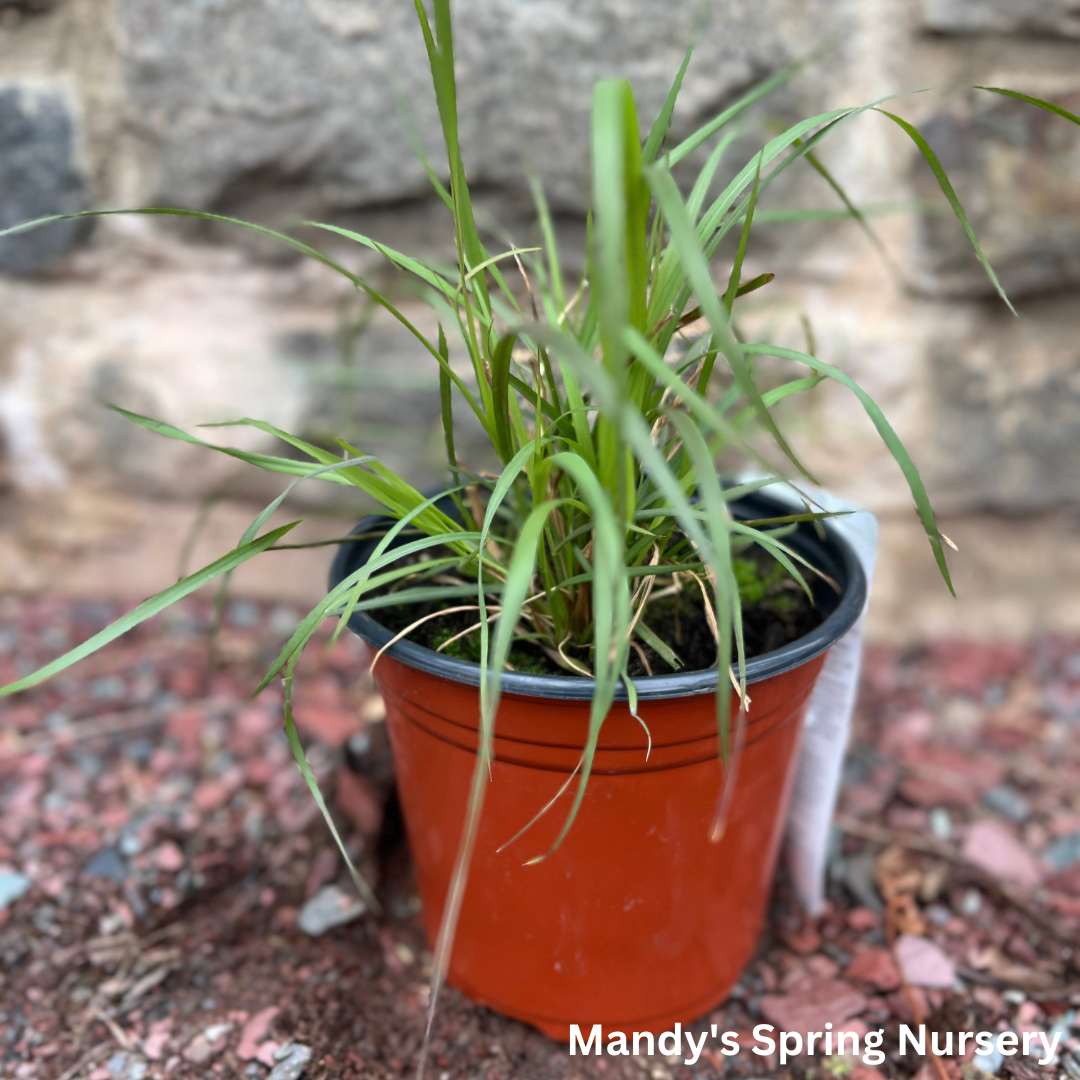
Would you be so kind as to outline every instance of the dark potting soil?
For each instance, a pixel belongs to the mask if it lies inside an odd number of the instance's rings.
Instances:
[[[748,658],[771,652],[811,632],[822,620],[822,615],[784,568],[769,554],[754,546],[735,557],[735,570],[741,593],[745,653]],[[668,674],[678,670],[700,670],[716,666],[717,650],[700,590],[685,588],[681,594],[650,602],[643,617],[649,628],[683,663],[677,670],[640,638],[635,637],[638,648],[631,651],[628,673],[633,677]],[[424,622],[408,634],[408,639],[427,648],[438,649],[457,658],[479,663],[479,635],[478,630],[445,644],[477,623],[477,611],[452,612]],[[397,634],[416,621],[463,602],[458,599],[375,609],[372,617]],[[553,661],[542,649],[526,641],[514,645],[509,661],[515,670],[538,674],[565,675],[572,674]]]

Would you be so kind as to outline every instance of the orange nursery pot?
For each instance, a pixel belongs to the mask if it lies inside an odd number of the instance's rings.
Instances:
[[[568,1040],[570,1025],[656,1032],[699,1018],[726,997],[756,947],[774,873],[798,753],[803,713],[828,648],[851,627],[864,605],[867,584],[857,557],[836,530],[827,526],[824,542],[806,526],[786,541],[841,585],[841,595],[824,585],[816,598],[826,617],[809,635],[748,662],[750,707],[730,818],[718,844],[708,837],[723,777],[717,749],[715,669],[638,679],[639,714],[653,737],[648,758],[646,732],[619,700],[602,728],[594,769],[578,816],[560,848],[538,865],[524,863],[549,849],[569,809],[573,785],[535,825],[512,843],[507,843],[555,797],[577,764],[587,731],[592,679],[507,673],[495,731],[495,757],[451,959],[449,981],[482,1004],[533,1025],[556,1039]],[[437,930],[461,834],[478,739],[479,667],[402,640],[381,657],[374,674],[384,698],[399,790],[428,936]],[[354,571],[369,555],[372,543],[343,545],[333,566],[332,585]],[[350,626],[377,649],[393,635],[367,614],[357,612]],[[733,506],[742,517],[772,512],[778,504],[759,495]],[[370,533],[380,519],[369,519],[360,526]]]

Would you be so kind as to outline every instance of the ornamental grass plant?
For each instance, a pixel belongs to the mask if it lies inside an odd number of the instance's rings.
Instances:
[[[231,552],[155,596],[70,652],[0,691],[12,695],[54,675],[175,602],[283,541],[293,525],[262,531],[296,484],[313,479],[360,489],[389,520],[367,562],[344,579],[297,627],[257,689],[282,680],[286,732],[297,761],[348,863],[348,855],[323,802],[293,723],[289,693],[295,665],[320,624],[333,619],[340,634],[355,611],[415,610],[398,636],[435,630],[432,645],[474,657],[480,668],[480,738],[466,823],[436,950],[435,989],[445,973],[488,779],[503,672],[532,664],[595,681],[589,725],[561,829],[550,854],[570,829],[585,794],[599,735],[620,686],[636,714],[635,679],[684,666],[678,643],[658,633],[658,618],[675,596],[693,596],[715,645],[718,752],[727,764],[737,752],[747,701],[744,607],[786,587],[813,600],[816,571],[784,538],[797,525],[830,516],[806,493],[802,510],[762,520],[740,520],[730,511],[734,501],[772,484],[814,481],[774,419],[773,408],[830,378],[854,393],[905,477],[935,560],[950,590],[943,538],[915,464],[876,403],[845,372],[814,353],[744,339],[736,322],[741,298],[768,285],[774,275],[742,278],[759,202],[786,169],[810,167],[822,175],[839,197],[839,217],[870,225],[815,154],[821,143],[853,122],[890,122],[905,132],[926,160],[992,283],[1008,303],[944,170],[919,130],[880,103],[823,111],[767,140],[718,192],[716,178],[729,159],[742,115],[796,73],[797,64],[762,82],[678,144],[668,141],[671,118],[692,51],[688,51],[662,108],[643,139],[632,88],[619,78],[598,83],[592,99],[591,184],[586,266],[580,280],[566,281],[541,185],[532,183],[542,244],[492,252],[477,229],[459,140],[450,0],[434,0],[433,16],[416,0],[447,153],[445,170],[423,165],[453,224],[457,261],[452,268],[409,256],[366,236],[332,225],[309,224],[377,252],[414,280],[438,318],[437,335],[428,338],[388,297],[312,245],[256,224],[193,211],[157,208],[134,211],[228,222],[270,236],[333,269],[402,324],[438,369],[449,483],[437,494],[424,494],[368,453],[343,441],[336,451],[313,445],[256,419],[236,420],[290,446],[289,456],[245,452],[205,440],[157,420],[119,410],[135,424],[292,478],[286,489],[257,516]],[[477,473],[456,455],[452,406],[459,398],[473,414],[502,465],[498,473]],[[739,452],[762,476],[749,483],[724,482],[714,463],[727,450]],[[671,171],[701,147],[710,150],[688,193],[679,188]],[[788,381],[763,389],[759,357],[776,357],[790,366]],[[1080,124],[1080,119],[1051,103],[1007,90],[982,88],[1019,99]],[[450,359],[455,337],[469,358],[467,376]],[[729,801],[721,795],[712,831],[721,834]],[[354,868],[353,879],[373,909],[378,902]],[[715,257],[727,237],[736,245],[730,262]],[[747,556],[763,552],[772,571]],[[436,629],[453,614],[453,633]]]

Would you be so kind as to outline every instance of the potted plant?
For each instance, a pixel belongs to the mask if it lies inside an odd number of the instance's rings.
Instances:
[[[327,451],[256,420],[240,420],[288,443],[299,457],[253,454],[214,445],[147,417],[125,414],[150,430],[215,449],[296,479],[255,519],[235,550],[148,601],[87,642],[0,693],[13,694],[60,671],[168,605],[276,544],[290,527],[260,532],[296,482],[316,478],[361,489],[382,507],[337,554],[328,595],[297,628],[259,687],[283,680],[286,731],[301,770],[333,830],[293,724],[289,701],[292,669],[318,626],[328,618],[351,627],[377,649],[375,676],[384,695],[408,831],[435,956],[431,1008],[446,975],[481,1001],[565,1039],[571,1022],[649,1031],[692,1019],[724,998],[754,947],[772,877],[804,706],[826,652],[862,610],[866,586],[858,561],[810,495],[797,513],[767,493],[788,474],[809,478],[769,409],[830,378],[853,390],[903,471],[944,581],[950,583],[940,534],[916,467],[878,407],[848,376],[812,353],[741,340],[732,323],[737,301],[773,278],[741,279],[758,199],[783,171],[804,159],[823,172],[814,148],[841,127],[874,107],[908,133],[927,160],[992,281],[997,282],[936,156],[912,125],[876,105],[835,110],[804,120],[768,141],[717,195],[709,195],[734,120],[792,73],[788,69],[754,89],[676,146],[664,144],[690,52],[659,115],[642,141],[631,87],[618,79],[595,87],[592,124],[592,196],[585,275],[573,288],[563,281],[551,220],[538,184],[535,191],[542,246],[491,253],[479,239],[458,140],[450,0],[435,0],[433,23],[417,1],[448,154],[449,185],[427,172],[453,218],[457,267],[439,268],[345,229],[319,225],[375,250],[419,282],[440,320],[437,336],[428,340],[386,297],[312,246],[245,222],[340,272],[411,331],[439,369],[449,485],[427,496],[358,448]],[[502,464],[498,474],[477,474],[456,456],[451,406],[457,394],[473,412]],[[714,468],[719,452],[738,449],[765,473],[759,481],[725,485]],[[718,142],[685,199],[669,170],[716,135]],[[792,362],[795,378],[763,391],[754,361],[764,354]],[[720,288],[712,280],[713,255],[726,236],[738,242]],[[468,377],[452,362],[448,337],[456,334],[469,361]],[[1011,94],[1079,123],[1056,105]],[[187,210],[137,210],[227,220]],[[354,869],[354,880],[373,907],[378,903]],[[763,435],[783,469],[760,450]],[[850,216],[867,223],[841,192]]]

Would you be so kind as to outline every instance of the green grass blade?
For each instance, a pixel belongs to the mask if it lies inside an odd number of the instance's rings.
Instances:
[[[748,206],[729,280],[728,287],[724,297],[724,303],[729,316],[733,310],[734,302],[739,292],[742,268],[746,252],[758,196],[760,181],[761,157],[759,155]],[[704,368],[700,390],[703,396],[707,393],[708,381]]]
[[[708,320],[714,336],[713,340],[723,354],[740,388],[756,412],[761,422],[779,448],[798,470],[809,479],[814,479],[796,456],[777,426],[762,399],[744,358],[742,349],[730,329],[729,322],[712,280],[707,263],[671,173],[652,165],[646,173],[646,178],[659,203],[670,228],[673,241],[685,266],[688,278],[696,294],[703,313]]]
[[[856,109],[833,110],[801,121],[768,142],[760,153],[762,168],[772,163],[777,157],[796,143],[800,143],[794,154],[768,173],[762,182],[762,191],[800,156],[808,152],[839,125],[874,107],[869,105]],[[747,195],[738,209],[728,214],[740,193],[751,184],[758,167],[756,158],[748,163],[713,201],[697,223],[696,232],[700,244],[704,246],[707,257],[711,258],[724,234],[741,219],[749,200]],[[683,305],[676,301],[686,276],[678,250],[670,243],[662,256],[651,295],[649,315],[650,323],[657,322],[673,308],[680,312]]]
[[[725,153],[739,133],[736,128],[725,132],[711,153],[705,165],[696,180],[687,203],[688,212],[692,220],[696,223],[709,188]]]
[[[805,155],[805,159],[832,189],[844,205],[848,213],[858,224],[889,270],[895,275],[899,276],[899,270],[883,242],[868,221],[866,213],[851,200],[844,189],[814,153],[808,150]]]
[[[582,369],[564,361],[559,367],[563,376],[563,385],[571,421],[574,428],[577,444],[585,461],[595,470],[597,465],[592,439],[592,434],[588,421],[587,411],[578,376]],[[561,342],[562,348],[557,349],[557,355],[563,356],[565,349],[565,343],[573,339],[566,338]],[[583,352],[574,341],[574,347],[584,356]],[[586,360],[590,367],[594,367],[591,360]],[[550,341],[558,340],[552,337]]]
[[[540,251],[539,247],[522,248],[512,247],[507,251],[489,257],[476,266],[470,269],[465,278],[465,282],[469,281],[479,273],[505,259],[514,257],[518,255]],[[514,303],[516,309],[516,299]]]
[[[540,179],[534,175],[530,175],[529,181],[540,224],[547,264],[547,270],[551,283],[553,299],[556,311],[554,322],[561,317],[566,308],[566,296],[553,222]]]
[[[213,213],[172,208],[139,208],[120,210],[86,211],[75,214],[57,215],[41,218],[0,231],[0,237],[17,233],[54,222],[89,217],[122,215],[167,216],[182,217],[234,225],[276,240],[336,271],[365,293],[368,297],[386,310],[437,358],[437,349],[389,299],[372,287],[363,279],[313,247],[287,235],[252,222]]]
[[[670,152],[667,156],[667,164],[672,167],[695,150],[711,136],[752,105],[777,89],[785,83],[809,61],[809,57],[794,62],[761,83],[713,119],[701,127]]]
[[[785,545],[762,529],[753,527],[745,523],[733,521],[730,526],[732,533],[743,535],[765,549],[778,561],[802,589],[809,600],[813,602],[812,592],[804,577],[795,564],[799,563],[815,573],[820,572],[808,560],[793,549]]]
[[[253,540],[259,531],[297,485],[304,480],[317,478],[336,471],[367,463],[376,460],[370,455],[362,455],[318,468],[306,476],[296,478],[274,499],[260,512],[244,532],[239,543],[243,546]],[[215,603],[212,636],[216,636],[220,627],[220,620],[224,609],[231,577],[231,571],[221,576]]]
[[[619,423],[625,440],[629,443],[651,479],[662,490],[685,533],[699,549],[707,550],[710,542],[697,520],[685,493],[664,457],[654,444],[649,427],[637,408],[628,408],[620,398],[613,382],[603,368],[595,363],[578,342],[568,335],[551,327],[529,325],[522,330],[536,340],[543,342],[559,359],[564,372],[581,380],[599,406]],[[636,332],[628,331],[628,337]]]
[[[619,330],[629,316],[627,250],[630,208],[627,197],[628,174],[626,99],[630,92],[625,80],[609,80],[600,83],[594,88],[592,129],[594,244],[588,253],[594,269],[592,275],[599,302],[598,310],[605,368],[614,373],[619,372],[623,353],[617,342]]]
[[[152,432],[225,454],[264,470],[305,478],[318,471],[318,465],[271,455],[249,453],[204,441],[169,424],[136,414],[115,405],[108,405],[110,409]],[[344,484],[350,484],[349,480],[338,473],[331,473],[324,478],[329,481]],[[330,454],[331,463],[336,459]]]
[[[759,464],[764,470],[778,479],[782,479],[764,457],[748,442],[742,438],[739,430],[723,416],[724,401],[714,408],[695,392],[666,365],[656,349],[634,330],[627,330],[628,345],[639,362],[645,366],[660,384],[670,389],[675,397],[680,398],[698,422],[704,425]]]
[[[1080,117],[1060,106],[1046,100],[1003,88],[984,86],[976,86],[975,88],[1012,98],[1032,105],[1057,115],[1080,126]]]
[[[634,632],[647,644],[674,670],[679,670],[685,666],[683,662],[674,651],[647,626],[640,618],[634,628]]]
[[[603,364],[623,394],[627,388],[627,358],[621,330],[626,322],[643,329],[647,311],[649,264],[647,245],[649,195],[643,179],[637,121],[631,88],[625,80],[606,80],[594,88],[592,135],[593,163],[593,210],[596,228],[590,259],[593,269],[592,291],[596,296]],[[600,413],[594,427],[598,477],[612,498],[622,521],[631,513],[634,488],[632,463],[610,417]]]
[[[731,759],[730,718],[731,697],[726,675],[730,667],[733,639],[736,648],[739,683],[745,695],[745,653],[738,588],[733,572],[730,539],[731,524],[729,513],[713,463],[713,457],[697,425],[685,414],[677,410],[669,410],[669,415],[691,456],[698,479],[697,485],[711,539],[712,554],[708,560],[712,574],[718,635],[717,649],[718,679],[716,704],[719,750],[722,761],[727,765]]]
[[[424,496],[409,484],[373,459],[370,463],[373,473],[368,473],[359,468],[343,470],[341,474],[349,477],[351,483],[378,501],[391,515],[398,517],[425,501]],[[249,426],[270,434],[307,453],[323,464],[334,464],[339,460],[333,452],[304,441],[266,422],[247,418],[214,426]],[[432,505],[417,520],[417,525],[426,532],[452,534],[461,530],[461,526]]]
[[[478,596],[481,646],[481,730],[463,827],[437,937],[431,977],[431,996],[426,1039],[430,1034],[436,996],[448,972],[450,954],[455,936],[469,868],[474,850],[490,772],[492,737],[502,668],[490,679],[488,663],[489,634],[485,590],[481,571],[478,581]],[[483,550],[496,512],[510,486],[533,451],[531,445],[522,449],[504,469],[489,500],[478,550]],[[521,533],[512,559],[517,563],[529,551]],[[515,623],[523,594],[512,608]],[[511,603],[504,603],[504,612],[511,608]],[[494,690],[495,704],[491,705],[491,695]]]
[[[770,355],[797,361],[847,387],[855,394],[903,473],[910,489],[941,574],[951,592],[955,595],[944,553],[941,537],[930,501],[918,471],[908,452],[880,409],[867,392],[843,371],[806,353],[767,344],[749,344],[743,347],[748,354]]]
[[[463,278],[469,266],[478,266],[487,256],[477,232],[458,137],[458,122],[453,35],[449,0],[434,0],[434,36],[420,0],[416,0],[416,7],[423,28],[428,49],[432,78],[450,169],[450,185],[455,221],[455,237],[459,246],[459,263]],[[483,275],[476,279],[477,294],[482,306],[487,307],[488,297],[486,280]]]
[[[1016,311],[1000,283],[992,267],[983,252],[976,235],[945,171],[937,157],[923,136],[913,125],[885,109],[878,108],[874,110],[893,120],[910,137],[929,166],[968,238],[985,272],[999,295],[1015,316]]]
[[[339,235],[356,242],[382,255],[392,265],[415,276],[430,286],[436,289],[452,301],[457,298],[458,288],[431,269],[429,265],[406,255],[384,244],[352,230],[339,226],[310,221],[302,222],[306,226],[322,230]]]
[[[439,350],[446,363],[440,365],[439,376],[441,416],[448,463],[452,475],[456,476],[459,468],[457,460],[454,439],[454,426],[452,408],[452,385],[448,370],[449,366],[447,342],[441,323],[439,329]]]
[[[423,168],[435,191],[453,215],[453,202],[449,191],[432,167],[418,130],[412,110],[399,79],[393,78],[391,84],[393,90],[398,116],[413,151]]]
[[[746,282],[740,283],[735,293],[736,298],[739,298],[755,291],[765,286],[775,279],[776,274],[769,272],[760,275]]]
[[[693,41],[686,51],[684,58],[663,106],[652,126],[642,150],[642,161],[644,165],[652,164],[656,159],[670,125],[671,119],[694,48]]]
[[[500,340],[493,353],[491,366],[492,380],[492,406],[494,417],[496,436],[495,448],[502,462],[506,465],[514,456],[515,451],[510,413],[509,394],[509,381],[513,347],[517,339],[517,334],[511,333],[506,335]]]
[[[64,670],[191,593],[265,550],[290,531],[299,522],[294,522],[274,530],[259,538],[234,550],[143,603],[80,645],[36,671],[15,682],[0,688],[0,696],[5,696],[27,689]]]
[[[849,219],[852,215],[850,209],[804,208],[779,208],[770,210],[758,210],[755,219],[758,225],[812,222],[836,222]],[[938,203],[927,200],[905,199],[869,204],[856,208],[864,219],[889,215],[919,213],[927,215],[948,211]]]
[[[266,522],[281,505],[285,499],[299,483],[305,480],[318,478],[335,471],[376,461],[372,455],[362,455],[357,457],[344,459],[335,463],[318,468],[305,476],[296,478],[273,500],[260,512],[244,532],[240,542],[241,546],[250,542]]]
[[[298,735],[293,717],[291,703],[291,688],[292,674],[291,669],[285,683],[284,708],[284,727],[286,736],[295,761],[344,861],[354,885],[368,907],[376,915],[382,914],[382,907],[371,888],[356,867],[339,833],[327,807]]]
[[[557,453],[550,458],[552,467],[561,469],[571,477],[592,510],[594,521],[594,577],[592,591],[594,627],[594,676],[597,684],[590,706],[589,728],[582,758],[580,776],[573,801],[561,830],[544,858],[559,847],[576,817],[584,797],[602,725],[610,710],[629,648],[630,598],[623,560],[624,536],[614,506],[595,474],[576,455]]]
[[[448,496],[456,498],[465,485],[460,485],[431,496],[395,522],[377,544],[357,574],[348,599],[340,615],[338,623],[331,640],[331,644],[336,641],[347,625],[373,572],[384,564],[384,556],[390,549],[396,538],[419,516],[442,499]],[[455,541],[460,542],[461,538],[460,534],[454,534]]]
[[[479,551],[485,550],[498,512],[512,485],[534,454],[534,447],[531,443],[522,447],[505,466],[492,491],[487,505],[479,539]],[[482,669],[486,672],[488,664],[489,638],[483,569],[481,564],[477,574],[478,617],[480,624],[480,661]],[[482,673],[481,684],[481,713],[483,717],[487,696],[493,691],[488,682],[488,675]],[[497,696],[501,670],[494,674],[494,690]]]
[[[257,690],[263,689],[282,668],[302,649],[324,619],[337,610],[339,604],[347,605],[358,581],[368,581],[368,588],[376,589],[399,578],[416,573],[420,568],[408,564],[392,574],[376,576],[376,571],[415,554],[449,544],[451,537],[456,540],[465,539],[474,542],[479,538],[477,533],[455,533],[446,535],[437,534],[423,537],[377,556],[373,555],[366,563],[340,582],[301,622],[266,673]],[[392,597],[385,602],[356,603],[356,609],[365,610],[369,607],[385,606],[405,602]],[[452,566],[458,562],[457,558],[431,561],[446,566]],[[475,593],[475,587],[469,586],[469,594]]]
[[[767,405],[771,407],[790,396],[813,389],[827,378],[822,375],[793,380],[767,391],[763,395],[763,399]],[[738,430],[753,419],[756,414],[748,406],[741,414],[732,420],[733,427]]]

